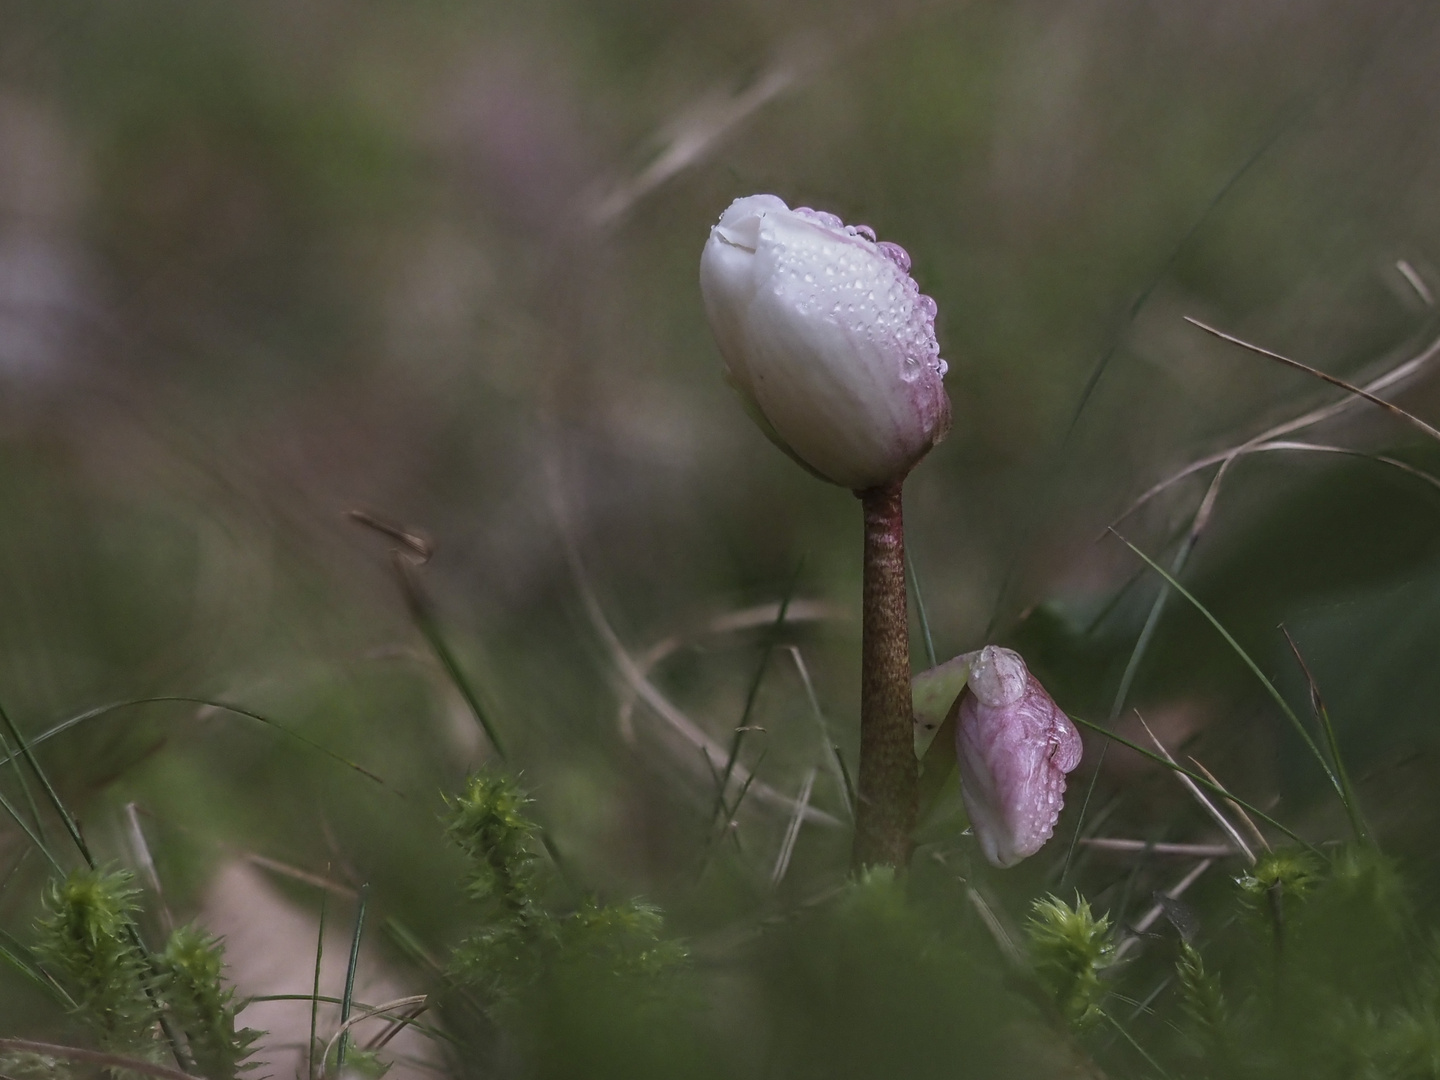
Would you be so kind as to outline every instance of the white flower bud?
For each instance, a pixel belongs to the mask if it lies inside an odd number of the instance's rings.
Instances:
[[[877,241],[868,226],[845,226],[836,216],[804,208],[792,210],[775,195],[756,195],[734,201],[713,229],[702,254],[700,280],[705,307],[731,383],[763,431],[785,451],[820,477],[858,492],[899,480],[948,431],[951,408],[941,380],[948,366],[940,358],[934,328],[936,307],[909,275],[910,258],[900,246]]]
[[[987,645],[975,658],[967,688],[961,700],[956,735],[956,749],[962,784],[962,795],[973,829],[987,860],[998,867],[1010,867],[1039,850],[1052,834],[1062,808],[1067,774],[1079,765],[1083,745],[1077,729],[1028,670],[1020,655],[1011,650]]]

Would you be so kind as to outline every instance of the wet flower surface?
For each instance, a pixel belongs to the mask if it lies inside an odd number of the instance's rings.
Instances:
[[[1051,836],[1063,805],[1066,777],[1080,762],[1083,744],[1076,728],[1027,668],[1022,658],[1012,650],[988,646],[976,656],[960,705],[956,735],[957,756],[962,782],[962,796],[974,831],[987,860],[999,867],[1010,867],[1038,851]]]
[[[947,366],[940,356],[934,328],[936,306],[909,275],[910,258],[897,244],[879,241],[867,226],[845,226],[837,216],[803,207],[792,210],[775,195],[757,195],[735,200],[712,230],[701,259],[701,285],[707,314],[731,382],[758,424],[780,447],[820,477],[859,492],[898,480],[949,430],[950,406],[942,383]]]

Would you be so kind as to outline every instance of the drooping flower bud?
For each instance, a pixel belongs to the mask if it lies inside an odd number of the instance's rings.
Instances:
[[[898,245],[877,241],[868,226],[845,226],[837,216],[804,208],[792,210],[775,195],[755,195],[734,201],[713,229],[702,254],[700,282],[707,315],[732,384],[763,431],[793,458],[824,479],[859,492],[900,479],[949,430],[950,406],[941,381],[947,369],[934,334],[935,305],[909,275],[910,257]]]
[[[971,823],[986,859],[997,867],[1010,867],[1039,850],[1052,834],[1062,808],[1067,774],[1079,765],[1083,744],[1076,728],[1030,672],[1017,652],[989,645],[977,655],[960,705],[956,736],[956,749],[962,784],[962,795]]]

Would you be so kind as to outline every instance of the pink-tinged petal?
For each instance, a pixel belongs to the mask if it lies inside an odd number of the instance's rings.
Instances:
[[[988,861],[999,867],[1008,867],[1037,852],[1051,836],[1062,809],[1067,775],[1079,765],[1083,747],[1079,732],[1012,650],[989,646],[979,653],[960,705],[956,736],[957,757],[962,781],[962,795],[975,834]]]
[[[909,275],[909,257],[898,245],[877,241],[868,226],[845,226],[837,216],[803,207],[792,210],[774,195],[757,195],[735,201],[712,230],[701,259],[701,288],[707,314],[731,382],[767,435],[808,468],[830,481],[859,491],[901,478],[949,429],[951,408],[942,383],[946,369],[935,335],[936,306]]]

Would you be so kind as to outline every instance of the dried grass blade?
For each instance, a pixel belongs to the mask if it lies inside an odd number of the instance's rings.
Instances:
[[[797,799],[796,810],[788,824],[772,875],[771,884],[772,888],[777,888],[785,877],[804,821],[803,810],[809,803],[818,769],[811,767],[806,774]]]
[[[812,716],[816,722],[824,756],[833,773],[844,802],[848,817],[854,819],[855,796],[848,773],[838,747],[830,736],[829,728],[822,710],[806,663],[798,647],[792,645],[786,647],[792,658],[800,677],[810,705]]]
[[[1183,773],[1177,772],[1176,777],[1180,781],[1227,836],[1233,845],[1241,851],[1249,863],[1253,865],[1256,861],[1255,855],[1233,824],[1225,817],[1194,781]],[[1173,765],[1174,759],[1137,710],[1135,714],[1141,725],[1160,754]]]
[[[1254,353],[1295,368],[1382,408],[1420,430],[1440,443],[1440,431],[1402,408],[1362,388],[1301,362],[1251,343],[1220,330],[1190,316],[1184,316],[1185,320],[1199,329],[1229,343]]]
[[[1135,743],[1094,722],[1073,715],[1069,718],[1075,723],[1122,745],[1163,766],[1186,775],[1201,787],[1220,797],[1233,800],[1253,816],[1267,823],[1313,853],[1320,854],[1319,850],[1292,830],[1258,808],[1227,791],[1206,778]]]
[[[1258,449],[1268,449],[1285,435],[1312,426],[1344,411],[1362,399],[1348,396],[1276,425],[1234,446],[1191,463],[1149,489],[1138,498],[1116,519],[1112,526],[1118,524],[1160,493],[1189,476],[1213,465]],[[1440,354],[1440,338],[1436,338],[1420,352],[1366,383],[1362,389],[1371,395],[1396,384],[1416,373]]]
[[[1272,849],[1268,841],[1255,823],[1240,805],[1227,793],[1224,797],[1225,802],[1237,816],[1256,842],[1259,847],[1268,852]],[[1214,774],[1192,755],[1189,759],[1195,768],[1221,790],[1226,791],[1225,787]]]
[[[712,826],[725,808],[725,796],[741,750],[745,734],[750,730],[750,718],[789,608],[805,562],[802,555],[788,584],[766,637],[758,663],[749,684],[741,716],[733,732],[730,746],[717,788],[715,806],[712,812]]]

